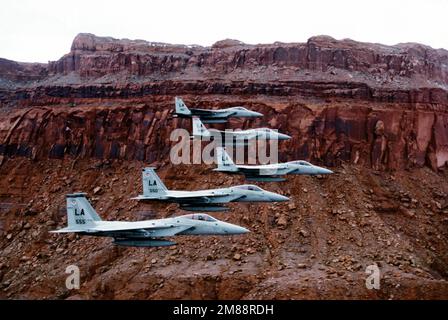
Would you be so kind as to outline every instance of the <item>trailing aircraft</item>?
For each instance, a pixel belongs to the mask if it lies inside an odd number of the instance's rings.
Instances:
[[[191,214],[162,219],[129,222],[127,221],[106,221],[102,220],[86,198],[85,193],[76,193],[66,195],[67,210],[67,227],[57,230],[49,231],[53,233],[76,233],[82,235],[105,237],[112,237],[114,244],[122,246],[150,247],[159,246],[169,246],[177,243],[164,238],[168,237],[183,235],[234,235],[243,234],[249,232],[246,228],[218,220],[206,214]]]

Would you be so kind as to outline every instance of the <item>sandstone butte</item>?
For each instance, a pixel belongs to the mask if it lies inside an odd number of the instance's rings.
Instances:
[[[74,40],[70,52],[58,60],[47,63],[22,63],[0,58],[0,298],[94,298],[137,299],[182,298],[203,299],[275,298],[448,299],[448,199],[448,51],[413,43],[389,46],[316,36],[303,43],[247,44],[234,40],[219,41],[210,47],[179,45],[78,34]],[[65,225],[65,192],[86,191],[101,215],[107,219],[139,219],[182,214],[175,206],[138,204],[128,198],[140,193],[140,169],[147,164],[156,165],[169,187],[190,190],[243,183],[242,178],[212,172],[208,165],[173,165],[169,163],[170,133],[175,128],[191,129],[190,121],[171,118],[175,96],[181,96],[188,105],[209,108],[243,105],[266,115],[256,120],[232,119],[228,126],[232,128],[271,127],[291,135],[294,139],[280,144],[280,161],[304,159],[333,169],[337,173],[327,177],[292,177],[283,183],[260,183],[264,188],[290,196],[291,202],[279,204],[231,204],[231,212],[215,214],[219,218],[248,227],[253,233],[240,237],[181,238],[176,247],[159,249],[116,248],[106,239],[49,235],[48,231]],[[65,266],[78,263],[82,273],[82,288],[76,292],[65,289]],[[383,275],[381,290],[368,290],[365,286],[365,268],[373,263],[379,265]]]

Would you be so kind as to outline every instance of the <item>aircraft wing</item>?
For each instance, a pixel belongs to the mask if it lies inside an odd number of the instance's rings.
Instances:
[[[184,191],[180,192],[172,191],[168,194],[164,196],[167,198],[174,198],[172,199],[181,198],[187,198],[206,197],[217,196],[218,194],[208,191]]]
[[[235,138],[246,139],[253,139],[257,137],[257,133],[253,131],[248,132],[246,131],[219,131],[225,136],[231,136]]]
[[[169,199],[176,199],[179,203],[183,202],[188,203],[209,203],[210,198],[215,199],[226,199],[223,201],[229,202],[233,201],[241,197],[240,195],[233,193],[215,193],[207,190],[207,191],[183,192],[177,195],[175,194],[171,194],[166,197]]]
[[[263,177],[270,176],[285,175],[290,173],[296,170],[298,168],[290,167],[285,167],[268,165],[264,165],[262,166],[238,166],[239,171],[245,175],[247,176],[254,177]]]
[[[214,110],[206,109],[190,108],[191,112],[195,115],[200,116],[210,116],[215,115],[218,113]]]
[[[153,198],[142,196],[136,197],[131,199],[146,200],[152,200],[156,199],[169,200],[178,200],[175,202],[183,202],[183,201],[191,203],[195,202],[206,203],[209,198],[215,198],[226,197],[230,194],[219,194],[207,192],[194,192],[196,191],[188,192],[179,192],[171,191],[173,192],[164,196],[160,198]]]
[[[123,233],[135,233],[141,235],[145,235],[153,237],[163,237],[172,236],[189,229],[193,227],[190,225],[183,225],[161,224],[157,224],[153,225],[150,221],[142,221],[141,223],[137,222],[133,223],[116,221],[116,222],[106,224],[92,227],[93,228],[83,229],[65,228],[57,230],[51,231],[49,232],[56,233],[75,233],[79,232],[95,234],[96,233],[106,234],[109,236],[114,236],[119,235]]]
[[[201,117],[212,117],[217,116],[221,118],[226,118],[231,116],[237,113],[234,111],[220,110],[202,109],[194,108],[189,109],[191,110],[194,115]]]
[[[82,232],[86,232],[86,229],[77,229],[71,228],[65,227],[67,228],[57,229],[59,230],[54,230],[48,231],[51,233],[71,233]]]
[[[210,197],[216,197],[222,195],[226,195],[229,193],[217,193],[213,191],[209,190],[200,191],[202,190],[194,191],[175,191],[173,190],[168,194],[163,197],[170,199],[178,199],[182,198],[189,199],[199,198]]]
[[[260,169],[258,168],[242,167],[238,167],[239,171],[244,174],[247,175],[260,175]]]
[[[106,233],[111,236],[114,236],[114,234],[120,234],[124,232],[129,233],[129,232],[139,234],[143,234],[152,237],[166,237],[173,236],[186,230],[187,230],[193,227],[190,225],[168,225],[164,226],[160,226],[141,228],[132,227],[128,228],[124,227],[125,228],[101,228],[98,232]]]

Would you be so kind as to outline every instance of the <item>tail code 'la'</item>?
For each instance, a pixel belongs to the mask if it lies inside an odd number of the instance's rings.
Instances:
[[[176,113],[178,114],[191,115],[191,112],[185,104],[181,98],[176,97],[175,99],[175,103]]]
[[[142,176],[143,188],[143,192],[144,196],[159,196],[165,194],[167,189],[156,173],[154,169],[155,168],[149,167],[143,169]]]
[[[193,136],[203,136],[210,137],[211,134],[210,133],[207,128],[203,125],[202,121],[197,117],[193,117],[192,121],[193,127]]]
[[[224,147],[217,147],[216,149],[216,153],[218,168],[218,170],[223,171],[237,171],[237,169],[234,163],[227,152],[226,151]]]
[[[67,213],[67,217],[68,227],[79,229],[87,228],[95,224],[95,221],[101,221],[101,219],[98,215],[85,196],[85,193],[66,194]]]

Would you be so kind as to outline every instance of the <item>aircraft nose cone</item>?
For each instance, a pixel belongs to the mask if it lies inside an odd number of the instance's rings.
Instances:
[[[320,175],[333,174],[333,171],[330,170],[325,168],[319,167],[317,168],[316,169],[316,173]]]
[[[279,140],[287,140],[291,139],[291,136],[290,136],[286,134],[279,133]]]
[[[264,115],[263,114],[258,112],[254,112],[254,116],[257,117],[263,117]]]
[[[243,234],[251,232],[247,229],[243,227],[239,226],[238,225],[236,232],[238,234]]]
[[[285,196],[279,194],[275,194],[274,196],[273,194],[272,200],[276,202],[282,202],[289,201],[289,198]]]
[[[224,233],[227,234],[244,234],[250,232],[249,230],[243,227],[236,225],[230,224],[226,224],[223,229]]]

